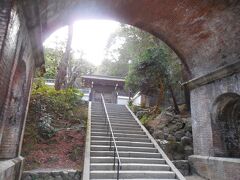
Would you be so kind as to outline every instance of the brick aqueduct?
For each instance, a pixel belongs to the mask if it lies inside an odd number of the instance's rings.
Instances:
[[[149,32],[164,41],[177,53],[188,72],[191,79],[184,84],[191,89],[191,109],[193,129],[194,153],[190,158],[193,167],[198,174],[210,179],[239,179],[240,169],[239,153],[240,149],[240,95],[240,0],[126,0],[0,0],[0,7],[0,126],[0,179],[16,179],[20,177],[22,160],[20,156],[22,140],[28,106],[29,96],[33,75],[36,68],[44,65],[44,60],[42,42],[57,29],[76,19],[91,18],[110,19],[135,26]]]

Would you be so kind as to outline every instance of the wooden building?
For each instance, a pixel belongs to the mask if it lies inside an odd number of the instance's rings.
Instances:
[[[91,89],[91,90],[89,98],[90,101],[99,102],[101,101],[101,94],[103,94],[104,98],[107,103],[114,103],[116,104],[121,101],[122,102],[124,98],[126,102],[126,100],[128,96],[128,94],[124,89],[125,81],[123,78],[110,76],[90,75],[85,75],[87,76],[82,76],[82,82],[84,87],[92,88]]]

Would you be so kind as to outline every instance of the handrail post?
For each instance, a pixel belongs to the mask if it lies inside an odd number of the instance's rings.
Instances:
[[[119,161],[118,159],[118,163],[117,174],[117,180],[119,180],[119,176],[120,166]]]
[[[114,164],[113,168],[115,171],[115,167],[116,155],[116,149],[114,147]]]
[[[112,138],[110,134],[109,138],[110,136],[110,151],[112,148]]]
[[[101,94],[102,102],[104,108],[105,116],[106,114],[105,122],[105,126],[107,121],[108,122],[107,125],[107,136],[110,131],[109,139],[110,137],[110,147],[109,151],[110,150],[112,149],[112,143],[113,141],[113,152],[114,150],[113,155],[114,155],[113,170],[117,170],[117,175],[117,180],[119,180],[120,175],[121,163],[119,154],[116,143],[114,134],[112,128],[110,120],[108,114],[105,102],[103,95],[104,94]],[[117,169],[116,168],[116,157],[117,159]]]

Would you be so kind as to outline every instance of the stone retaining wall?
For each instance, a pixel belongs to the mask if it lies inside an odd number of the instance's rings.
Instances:
[[[24,171],[22,175],[22,179],[20,180],[80,180],[81,178],[82,172],[80,171],[69,169],[58,169],[60,170],[52,169],[37,169],[39,170],[25,171]]]
[[[1,160],[0,163],[0,180],[19,180],[19,178],[21,175],[21,171],[23,163],[23,157],[17,157],[17,158],[6,160]]]
[[[194,155],[189,157],[189,161],[191,169],[192,172],[199,175],[204,178],[212,180],[239,180],[240,178],[240,159],[238,158],[224,158],[218,157],[204,156]]]

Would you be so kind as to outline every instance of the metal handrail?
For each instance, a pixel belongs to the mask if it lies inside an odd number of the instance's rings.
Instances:
[[[102,101],[104,108],[105,113],[106,117],[105,122],[106,125],[106,119],[108,123],[108,128],[107,135],[110,130],[110,151],[112,148],[112,143],[113,141],[114,149],[114,163],[113,168],[115,171],[116,167],[116,157],[117,159],[117,180],[119,180],[119,172],[122,166],[122,165],[119,154],[115,139],[115,138],[112,128],[111,124],[107,110],[105,102],[103,95],[102,93],[101,95]]]

